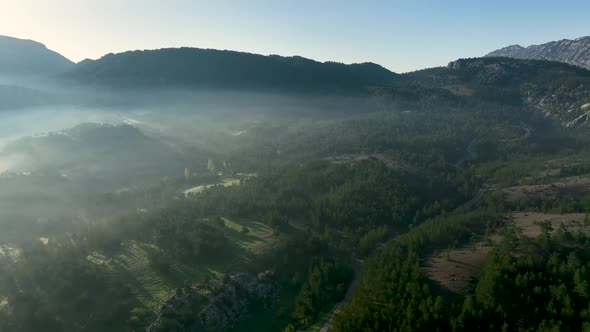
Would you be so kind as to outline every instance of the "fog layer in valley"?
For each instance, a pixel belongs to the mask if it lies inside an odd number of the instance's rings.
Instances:
[[[456,60],[445,66],[398,75],[375,63],[347,64],[273,55],[191,48],[171,48],[110,54],[75,64],[37,42],[0,37],[0,331],[164,332],[169,331],[416,331],[587,331],[589,326],[590,209],[590,71],[557,62],[488,57]]]
[[[184,179],[186,171],[197,176],[209,177],[208,160],[228,164],[231,153],[257,140],[257,136],[249,133],[261,129],[279,131],[265,143],[275,149],[286,129],[304,123],[313,123],[337,115],[344,116],[352,110],[367,109],[371,107],[366,101],[355,97],[345,98],[242,92],[193,92],[185,90],[155,90],[120,93],[79,90],[35,85],[36,90],[54,93],[48,105],[1,110],[0,118],[0,221],[3,231],[0,240],[10,241],[49,236],[48,232],[64,230],[62,223],[67,225],[104,218],[110,218],[115,214],[134,209],[145,209],[150,199],[144,197],[125,200],[122,195],[132,196],[153,186],[162,186],[165,181],[172,191],[179,195],[187,189],[187,184],[178,179]],[[204,184],[215,181],[203,179]]]

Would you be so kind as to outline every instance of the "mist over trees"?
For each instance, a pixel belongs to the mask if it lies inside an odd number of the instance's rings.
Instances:
[[[446,66],[399,75],[371,62],[351,65],[302,58],[189,48],[131,51],[73,64],[37,43],[0,38],[0,75],[11,60],[20,63],[19,79],[0,86],[0,184],[0,331],[188,331],[195,328],[216,331],[562,331],[587,331],[590,327],[588,283],[589,144],[587,123],[590,100],[590,71],[560,63],[499,58],[460,59]],[[460,264],[473,268],[458,292],[444,282],[464,282]],[[43,79],[24,79],[31,70]],[[438,262],[445,268],[426,270]]]

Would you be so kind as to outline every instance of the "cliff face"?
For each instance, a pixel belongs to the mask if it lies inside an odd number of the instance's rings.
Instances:
[[[554,41],[538,45],[532,45],[528,47],[523,47],[519,45],[513,45],[492,52],[486,55],[486,57],[506,57],[520,59],[529,59],[546,60],[562,62],[585,68],[590,70],[590,36],[575,39],[575,40],[564,39],[559,41]]]

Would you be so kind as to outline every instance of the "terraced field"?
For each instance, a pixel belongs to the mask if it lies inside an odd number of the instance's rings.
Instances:
[[[262,253],[273,245],[274,241],[274,238],[272,229],[266,225],[260,222],[245,220],[232,220],[225,218],[223,218],[226,228],[230,231],[225,233],[227,237],[248,253],[257,255]]]
[[[116,270],[123,271],[129,274],[131,287],[137,298],[141,303],[149,307],[165,299],[171,289],[171,285],[167,284],[159,274],[150,269],[149,262],[145,245],[133,243],[125,247],[124,252],[118,256],[113,260]]]
[[[109,270],[112,275],[124,275],[132,291],[141,304],[149,308],[154,308],[170,295],[176,288],[197,282],[206,278],[214,278],[223,276],[226,272],[239,271],[240,267],[249,262],[257,255],[262,254],[273,245],[275,239],[271,228],[259,222],[244,220],[237,221],[223,218],[225,226],[224,230],[227,238],[234,242],[240,250],[229,260],[205,264],[198,263],[192,264],[183,264],[175,262],[166,273],[161,273],[150,267],[149,257],[150,251],[159,250],[155,245],[135,242],[124,243],[118,254],[109,258],[96,252],[87,259],[96,264],[105,264],[109,266]]]

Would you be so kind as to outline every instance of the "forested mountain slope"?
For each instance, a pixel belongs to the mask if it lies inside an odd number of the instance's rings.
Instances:
[[[533,60],[522,60],[503,58],[473,58],[453,61],[446,67],[428,69],[407,74],[406,77],[421,85],[432,87],[444,88],[457,95],[463,96],[471,100],[513,105],[539,111],[545,116],[567,126],[579,125],[587,122],[590,109],[590,71],[573,66],[556,62]]]
[[[64,76],[69,79],[82,83],[132,88],[181,87],[219,89],[270,90],[318,92],[331,91],[348,91],[363,90],[368,85],[389,83],[397,79],[397,75],[378,65],[369,63],[347,65],[333,62],[319,62],[301,57],[284,57],[275,55],[267,56],[241,52],[191,48],[170,48],[155,50],[133,51],[117,54],[109,54],[95,61],[87,60],[80,63],[70,72]]]

